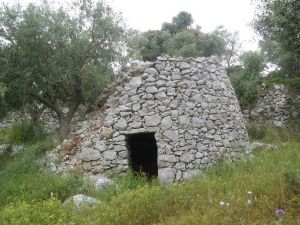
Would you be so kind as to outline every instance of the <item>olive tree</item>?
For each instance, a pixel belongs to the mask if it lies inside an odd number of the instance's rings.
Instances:
[[[254,107],[259,96],[260,84],[262,80],[261,74],[265,67],[265,60],[262,54],[258,52],[247,51],[243,53],[240,57],[241,66],[231,73],[230,78],[231,82],[234,88],[239,101],[240,105],[242,109],[250,109]]]
[[[267,57],[268,61],[278,66],[282,75],[287,75],[290,77],[300,77],[300,26],[300,0],[256,0],[256,16],[253,22],[253,26],[254,28],[262,38],[261,45],[262,49]]]
[[[80,105],[93,100],[96,95],[113,73],[112,63],[116,61],[124,49],[124,30],[122,21],[107,4],[101,1],[96,3],[87,0],[82,2],[75,2],[71,9],[61,8],[54,8],[45,1],[40,5],[29,4],[24,10],[18,5],[11,6],[3,5],[0,9],[0,36],[2,51],[0,60],[3,66],[0,75],[0,82],[5,83],[6,93],[15,93],[15,98],[22,98],[26,97],[26,101],[38,101],[54,111],[58,118],[60,126],[60,135],[62,139],[66,138],[70,132],[70,123],[75,113]]]

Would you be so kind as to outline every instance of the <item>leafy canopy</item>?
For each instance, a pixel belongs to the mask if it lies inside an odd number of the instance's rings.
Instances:
[[[173,18],[171,23],[166,22],[162,24],[161,30],[150,30],[142,34],[138,41],[137,49],[143,60],[153,61],[159,56],[165,54],[176,57],[195,57],[216,55],[225,62],[228,68],[236,55],[238,43],[237,34],[232,34],[223,27],[217,27],[212,33],[203,33],[198,25],[193,29],[193,19],[190,13],[183,11]]]
[[[199,26],[193,27],[193,19],[191,14],[183,11],[173,18],[171,23],[166,22],[162,24],[161,30],[155,30],[157,31],[150,30],[143,33],[138,41],[137,48],[143,60],[147,60],[151,61],[155,60],[157,56],[164,54],[177,57],[189,57],[210,56],[215,55],[226,61],[227,66],[232,60],[232,58],[236,56],[237,39],[228,31],[224,27],[219,27],[214,31],[206,34],[201,31]],[[224,56],[228,54],[228,58]]]
[[[265,66],[264,57],[260,53],[256,52],[248,51],[250,52],[245,52],[240,56],[241,66],[242,67],[238,68],[231,74],[230,79],[233,86],[236,94],[239,100],[240,105],[242,109],[251,108],[254,106],[258,98],[261,80],[261,74]]]
[[[300,76],[300,23],[299,25],[300,17],[300,1],[296,0],[257,0],[256,17],[253,24],[255,30],[262,36],[261,47],[267,57],[268,61],[276,65],[280,68],[280,74],[289,76],[290,77]]]
[[[92,104],[96,96],[112,77],[113,72],[112,63],[118,60],[124,47],[124,30],[121,18],[116,15],[109,6],[102,2],[93,3],[87,0],[75,2],[71,9],[59,8],[53,8],[46,0],[40,5],[29,4],[24,10],[18,5],[10,7],[5,5],[0,8],[0,37],[1,43],[0,60],[3,66],[0,75],[0,83],[4,83],[5,89],[1,88],[5,99],[13,99],[18,103],[24,101],[37,101],[52,109],[57,114],[62,126],[67,127],[69,123],[80,104]]]

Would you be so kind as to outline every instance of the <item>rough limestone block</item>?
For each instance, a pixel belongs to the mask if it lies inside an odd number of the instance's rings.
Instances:
[[[154,114],[156,115],[146,116],[144,117],[146,126],[152,127],[155,126],[159,125],[161,121],[161,116],[160,118],[159,114]]]
[[[158,170],[158,178],[161,183],[170,183],[174,182],[175,176],[175,174],[172,168],[161,168],[159,169]]]
[[[79,159],[83,161],[91,161],[98,160],[101,156],[100,152],[97,150],[90,148],[86,147],[82,147],[82,150],[80,154]]]

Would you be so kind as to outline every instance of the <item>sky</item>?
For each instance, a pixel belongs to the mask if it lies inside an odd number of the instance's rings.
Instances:
[[[195,24],[200,26],[203,32],[209,32],[215,29],[218,25],[222,25],[230,31],[234,32],[238,30],[243,49],[244,50],[256,50],[258,39],[250,25],[251,22],[254,16],[254,6],[251,4],[252,0],[106,0],[107,3],[111,5],[114,10],[121,13],[125,21],[129,27],[143,31],[156,29],[160,29],[163,22],[171,22],[172,18],[177,15],[180,11],[186,11],[192,14]],[[29,2],[42,2],[42,0],[0,0],[1,3],[20,3],[25,5]],[[70,0],[53,0],[59,2],[70,2]]]

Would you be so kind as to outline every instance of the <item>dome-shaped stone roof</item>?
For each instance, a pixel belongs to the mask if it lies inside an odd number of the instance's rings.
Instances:
[[[130,169],[136,172],[143,172],[150,176],[158,177],[162,182],[171,182],[183,180],[200,173],[219,160],[227,160],[231,161],[239,158],[246,152],[245,143],[249,140],[236,96],[224,68],[212,58],[184,59],[163,58],[159,57],[156,62],[144,64],[131,69],[117,80],[99,96],[98,101],[101,108],[92,112],[88,117],[81,129],[76,131],[70,141],[72,151],[65,153],[64,161],[55,168],[59,171],[69,168],[79,167],[85,172],[91,174],[102,174],[106,175],[121,174]],[[56,152],[67,147],[62,147],[55,150]],[[48,158],[52,158],[53,151]]]
[[[156,62],[149,64],[145,67],[140,67],[126,75],[126,82],[119,85],[108,99],[106,103],[106,117],[103,125],[112,130],[112,136],[101,141],[106,146],[100,154],[100,165],[104,164],[103,171],[112,170],[118,173],[129,167],[136,171],[140,170],[154,176],[158,176],[160,180],[170,182],[182,180],[202,171],[220,158],[233,160],[240,156],[245,151],[243,147],[248,140],[247,132],[243,121],[238,102],[224,67],[211,58],[181,59],[164,58],[160,57]]]

